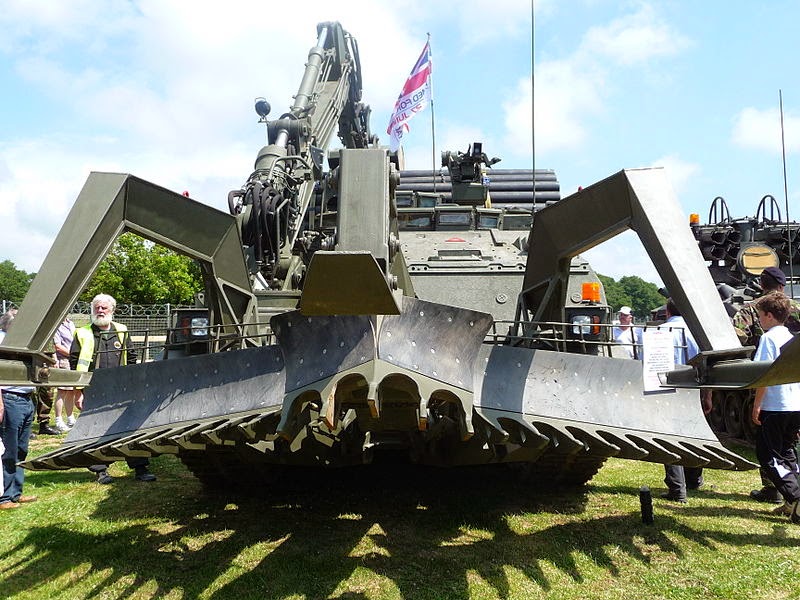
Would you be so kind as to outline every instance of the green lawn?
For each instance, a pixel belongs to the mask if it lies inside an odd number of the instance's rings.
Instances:
[[[136,483],[123,463],[111,467],[118,480],[111,486],[96,485],[88,471],[28,472],[25,492],[38,494],[40,501],[0,515],[0,598],[129,599],[158,598],[366,599],[621,598],[666,598],[775,599],[800,597],[800,527],[770,513],[771,507],[748,500],[747,491],[759,485],[757,472],[706,471],[709,490],[694,493],[688,505],[671,504],[656,497],[663,489],[663,467],[647,463],[611,459],[586,489],[568,492],[544,492],[481,472],[460,484],[430,471],[409,475],[361,476],[345,485],[320,482],[317,490],[278,494],[265,500],[207,494],[176,459],[167,455],[153,460],[158,483]],[[639,512],[639,486],[650,485],[654,492],[655,525],[642,524]],[[33,442],[35,454],[53,448],[58,442],[40,438]]]

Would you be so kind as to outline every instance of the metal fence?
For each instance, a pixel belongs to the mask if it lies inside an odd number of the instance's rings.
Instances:
[[[168,303],[151,305],[125,304],[119,303],[115,309],[114,320],[127,326],[130,333],[132,344],[139,354],[141,360],[151,360],[157,352],[160,345],[164,343],[167,331],[170,325],[172,311],[179,307]],[[68,315],[78,327],[90,323],[91,303],[80,301],[73,306]],[[2,300],[2,314],[11,308],[19,308],[16,304],[10,301]]]

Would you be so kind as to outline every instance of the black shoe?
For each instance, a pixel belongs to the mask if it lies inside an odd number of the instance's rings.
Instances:
[[[61,432],[47,424],[41,424],[38,431],[39,435],[60,435]]]
[[[135,479],[138,481],[149,482],[156,481],[157,477],[146,469],[136,469]]]
[[[700,482],[699,484],[695,485],[691,485],[687,484],[687,490],[699,490],[707,488],[704,482]]]
[[[766,487],[766,486],[759,490],[752,490],[749,495],[753,499],[760,502],[778,504],[782,503],[784,501],[779,491],[773,487]]]
[[[791,506],[791,512],[789,513],[789,517],[792,523],[800,524],[800,500],[794,502]]]
[[[115,479],[109,474],[107,470],[104,470],[97,473],[97,483],[103,485],[111,484]]]
[[[672,501],[680,503],[687,503],[687,497],[682,497],[678,495],[671,492],[665,492],[660,495],[661,498]]]

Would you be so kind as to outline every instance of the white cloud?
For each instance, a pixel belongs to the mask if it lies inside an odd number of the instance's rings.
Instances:
[[[607,25],[590,28],[582,40],[580,52],[593,57],[604,57],[620,65],[630,66],[645,64],[656,58],[672,56],[680,53],[691,45],[690,40],[665,22],[656,12],[653,5],[643,4],[637,12],[616,19]]]
[[[635,274],[644,280],[662,286],[662,281],[657,271],[636,233],[632,231],[627,231],[582,254],[588,260],[596,272],[613,278],[617,280],[624,276]]]
[[[287,111],[302,77],[302,66],[315,40],[316,22],[339,19],[358,39],[365,82],[380,93],[365,96],[369,101],[390,106],[421,47],[420,39],[411,36],[394,4],[339,2],[334,15],[330,4],[317,0],[291,19],[282,20],[279,26],[264,28],[264,3],[231,1],[222,9],[200,10],[193,4],[145,0],[137,3],[64,3],[65,10],[22,2],[5,5],[0,20],[3,30],[13,33],[0,42],[0,48],[21,78],[56,104],[60,122],[70,134],[52,132],[47,140],[0,137],[0,213],[9,218],[0,246],[0,257],[11,259],[25,270],[36,271],[90,170],[129,172],[179,192],[188,189],[193,197],[225,210],[227,191],[242,184],[252,168],[256,152],[265,141],[265,130],[257,125],[251,99],[265,94],[273,105],[273,116]],[[395,63],[385,61],[387,48],[409,58]],[[376,27],[375,23],[396,23],[398,27]],[[112,56],[97,52],[105,46]]]
[[[503,147],[516,149],[518,153],[529,156],[532,144],[533,120],[532,83],[531,78],[523,78],[518,82],[516,93],[512,95],[514,99],[503,103],[504,119],[505,128],[507,133]],[[541,134],[545,136],[550,134],[546,131]]]
[[[586,119],[602,110],[602,102],[604,75],[599,71],[592,72],[579,63],[567,60],[545,62],[535,66],[533,92],[535,107],[533,115],[537,153],[547,153],[553,150],[579,147],[587,138]],[[515,126],[514,119],[522,103],[506,107],[506,123],[509,131],[513,133]]]
[[[675,155],[668,155],[654,160],[650,166],[655,167],[664,167],[666,178],[672,186],[677,195],[690,190],[691,181],[700,174],[701,169],[700,165],[688,162]]]
[[[656,80],[645,73],[656,59],[677,55],[692,45],[690,40],[672,27],[656,12],[654,5],[641,4],[637,11],[616,19],[606,25],[589,28],[574,52],[562,58],[541,60],[534,65],[534,128],[538,153],[544,154],[554,150],[575,149],[581,147],[590,136],[590,120],[605,111],[605,102],[616,93],[614,82],[619,68],[635,69],[642,73],[643,79]],[[512,113],[517,114],[522,102],[506,107],[507,123],[513,122]]]
[[[765,151],[775,154],[781,154],[781,119],[779,110],[775,108],[762,110],[751,107],[743,108],[735,117],[732,134],[732,141],[737,145],[742,147]],[[785,112],[784,117],[784,140],[787,153],[800,150],[800,117]]]
[[[462,44],[465,49],[482,45],[494,40],[501,40],[522,35],[530,35],[532,14],[531,0],[494,0],[490,3],[480,0],[461,0],[458,5],[445,12],[449,18],[455,17],[461,36]]]

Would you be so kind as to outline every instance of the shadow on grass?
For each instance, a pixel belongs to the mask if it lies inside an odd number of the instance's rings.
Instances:
[[[114,523],[123,518],[144,523],[111,528],[108,534],[88,534],[83,530],[60,525],[32,527],[21,542],[0,555],[14,576],[1,581],[5,596],[36,593],[39,583],[64,576],[82,564],[90,564],[93,572],[103,572],[104,580],[93,588],[80,584],[71,597],[101,596],[109,585],[131,591],[147,583],[156,598],[177,590],[183,597],[233,598],[254,597],[273,599],[288,597],[357,599],[375,595],[360,591],[360,586],[383,587],[404,598],[469,598],[469,577],[476,573],[504,599],[521,583],[509,580],[509,571],[521,573],[525,584],[548,592],[552,587],[552,566],[578,583],[585,579],[577,558],[582,556],[613,576],[619,576],[620,552],[645,565],[654,549],[681,558],[682,550],[674,541],[674,534],[711,549],[717,544],[797,547],[797,539],[746,532],[694,530],[676,517],[677,510],[710,516],[731,517],[730,508],[658,506],[655,526],[642,525],[637,513],[577,521],[564,515],[583,513],[587,499],[585,492],[539,492],[485,472],[469,479],[458,473],[412,470],[360,471],[315,479],[313,489],[274,491],[265,499],[199,494],[180,467],[166,465],[159,483],[146,485],[121,477],[106,499],[99,502],[91,519]],[[76,480],[76,471],[43,475],[42,484]],[[638,489],[622,487],[599,492],[638,494]]]

